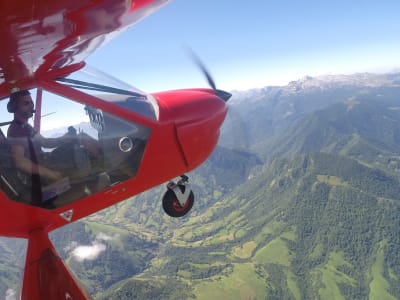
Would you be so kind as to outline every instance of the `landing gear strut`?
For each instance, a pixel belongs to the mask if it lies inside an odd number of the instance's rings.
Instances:
[[[180,180],[176,183],[172,181],[168,183],[167,187],[167,191],[164,195],[162,201],[163,208],[166,214],[172,217],[181,217],[187,214],[192,207],[194,202],[194,195],[192,191],[188,182],[188,176],[182,174]]]

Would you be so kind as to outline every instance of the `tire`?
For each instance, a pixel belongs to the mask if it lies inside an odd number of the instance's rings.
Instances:
[[[191,191],[187,200],[186,201],[184,206],[182,207],[179,202],[175,194],[172,190],[169,189],[164,195],[162,201],[162,205],[165,212],[168,215],[176,218],[181,217],[185,215],[189,212],[193,205],[194,201],[194,195],[192,191]],[[180,190],[181,188],[182,194],[185,190],[185,186],[181,185],[179,185]]]

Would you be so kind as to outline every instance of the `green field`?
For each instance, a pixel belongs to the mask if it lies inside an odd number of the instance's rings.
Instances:
[[[197,284],[195,282],[194,293],[197,299],[201,300],[220,299],[244,300],[253,299],[263,299],[265,295],[265,281],[256,274],[253,264],[249,263],[244,264],[234,264],[233,271],[229,276],[217,276],[208,281],[203,281]]]
[[[338,284],[341,283],[346,283],[355,284],[355,280],[345,274],[341,272],[336,268],[343,265],[351,267],[351,264],[344,260],[343,256],[339,253],[335,252],[330,253],[328,262],[324,265],[316,269],[319,274],[321,274],[321,280],[324,286],[324,287],[319,290],[319,293],[322,299],[344,299],[340,291]]]
[[[279,236],[271,241],[267,244],[258,250],[255,254],[253,260],[258,263],[274,263],[285,266],[290,266],[290,256],[288,248],[286,242]]]
[[[386,299],[389,300],[395,300],[396,298],[391,295],[388,291],[389,287],[389,283],[386,280],[383,275],[384,253],[384,249],[386,245],[386,241],[381,241],[377,252],[376,259],[371,269],[371,275],[372,279],[369,286],[370,290],[369,299],[374,300]]]

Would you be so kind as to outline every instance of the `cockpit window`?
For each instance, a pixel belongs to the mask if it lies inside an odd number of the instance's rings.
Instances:
[[[155,100],[150,94],[147,94],[121,81],[91,67],[86,66],[86,67],[79,71],[72,74],[65,78],[59,78],[57,81],[73,88],[82,90],[86,93],[92,95],[105,101],[112,102],[116,104],[152,119],[158,120],[159,111],[157,102]]]
[[[0,187],[10,199],[27,204],[50,209],[57,208],[103,190],[113,185],[135,177],[141,163],[145,148],[151,132],[150,128],[120,118],[98,108],[79,103],[51,93],[43,91],[40,124],[34,124],[33,120],[35,114],[33,105],[25,111],[26,121],[20,120],[4,123],[0,135]],[[8,121],[13,120],[14,112],[3,117]],[[30,96],[35,99],[36,90],[30,90]]]

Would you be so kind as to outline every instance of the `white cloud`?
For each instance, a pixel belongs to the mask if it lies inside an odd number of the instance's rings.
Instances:
[[[16,292],[12,289],[7,289],[5,296],[5,300],[16,300]]]
[[[93,260],[97,258],[100,254],[102,252],[106,249],[106,244],[103,242],[109,241],[118,237],[118,235],[112,236],[103,233],[99,233],[91,244],[92,245],[79,245],[76,241],[72,241],[64,250],[71,253],[71,254],[77,261],[81,262],[85,260]]]
[[[72,254],[77,261],[81,262],[85,260],[93,260],[97,258],[99,254],[105,250],[106,249],[106,245],[95,241],[92,245],[88,246],[79,246],[72,250]]]

